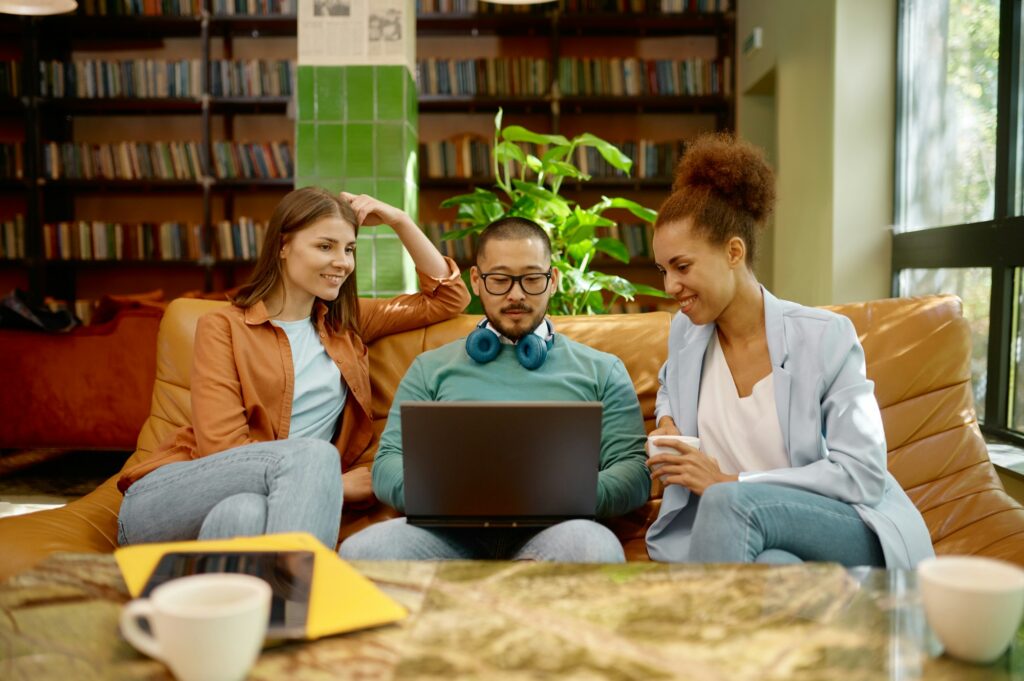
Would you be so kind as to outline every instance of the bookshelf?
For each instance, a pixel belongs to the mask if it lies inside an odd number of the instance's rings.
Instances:
[[[267,219],[277,201],[293,185],[289,176],[222,177],[214,160],[219,141],[295,143],[290,94],[213,93],[211,67],[224,61],[295,60],[295,16],[222,16],[205,11],[192,16],[65,16],[40,19],[0,18],[0,44],[0,64],[16,64],[18,93],[0,89],[0,159],[6,144],[22,148],[21,177],[0,175],[0,244],[4,222],[22,216],[25,257],[0,260],[0,287],[22,286],[37,294],[71,300],[130,290],[164,288],[169,296],[186,290],[216,290],[240,283],[251,263],[235,252],[223,253],[221,220]],[[497,107],[505,109],[505,123],[569,135],[590,131],[612,142],[670,147],[703,131],[734,129],[735,111],[732,94],[735,18],[732,12],[697,11],[695,0],[682,3],[687,12],[662,14],[660,0],[596,2],[566,0],[527,11],[505,11],[472,2],[420,2],[421,7],[448,5],[476,10],[464,12],[421,12],[417,17],[418,59],[470,59],[493,60],[529,60],[542,65],[539,84],[507,94],[420,94],[420,143],[439,144],[469,133],[489,141]],[[38,75],[40,63],[109,62],[133,58],[198,63],[184,96],[91,98],[64,91],[63,96],[43,95]],[[76,221],[101,224],[124,223],[125,230],[140,225],[200,225],[204,249],[179,259],[106,258],[89,260],[47,258],[44,226]],[[198,150],[198,172],[186,178],[52,177],[46,173],[47,142],[103,145],[158,142],[193,142]],[[662,64],[699,59],[718,68],[716,91],[653,93],[645,80],[633,94],[611,94],[609,88],[579,87],[564,93],[561,80],[569,59],[596,59],[606,74],[629,59]],[[597,176],[585,186],[568,184],[568,195],[589,203],[610,192],[656,207],[668,192],[670,179],[664,159],[654,164],[659,170],[629,177]],[[428,171],[425,156],[420,161],[420,221],[426,225],[451,221],[455,215],[437,208],[443,198],[492,181],[483,173],[457,177]],[[660,284],[635,234],[631,236],[637,261],[616,271],[644,284]],[[194,6],[210,8],[224,0],[195,0]],[[610,215],[630,231],[628,215]]]
[[[18,92],[12,94],[9,83],[0,83],[0,162],[19,150],[16,178],[0,163],[0,288],[24,287],[37,297],[49,296],[70,301],[114,293],[162,288],[167,295],[227,288],[239,282],[254,261],[255,218],[264,220],[293,183],[293,125],[286,116],[295,86],[295,16],[256,17],[212,16],[195,0],[185,16],[65,16],[41,18],[0,17],[0,34],[21,36],[0,48],[0,78],[16,63]],[[23,231],[24,258],[7,258],[6,232],[15,218]],[[89,0],[79,10],[123,8],[127,3]],[[225,219],[233,228],[219,229]]]

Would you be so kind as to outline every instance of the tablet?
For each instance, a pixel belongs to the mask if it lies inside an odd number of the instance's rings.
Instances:
[[[313,575],[314,555],[312,551],[289,551],[245,552],[216,551],[212,552],[169,552],[161,558],[142,591],[141,597],[146,598],[154,588],[167,581],[184,576],[205,573],[241,573],[256,576],[269,583],[272,589],[272,599],[267,637],[273,639],[306,639],[306,626]]]

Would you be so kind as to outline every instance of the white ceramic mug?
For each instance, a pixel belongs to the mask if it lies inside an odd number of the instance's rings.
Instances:
[[[694,436],[676,435],[648,435],[647,455],[650,457],[659,454],[681,454],[678,450],[666,444],[659,444],[659,442],[672,440],[680,442],[696,449],[700,449],[700,439]],[[657,470],[665,464],[657,464],[653,466],[653,470]]]
[[[120,625],[124,637],[138,650],[166,664],[178,681],[229,681],[243,679],[254,664],[262,648],[268,624],[271,600],[271,588],[264,580],[245,574],[218,574],[193,575],[172,580],[154,589],[148,599],[138,599],[127,603],[121,614]],[[152,634],[145,632],[138,624],[139,617],[148,621]]]
[[[1005,561],[973,556],[941,556],[921,561],[917,568],[919,586],[928,623],[950,655],[972,663],[985,664],[993,662],[1004,652],[1014,638],[1024,614],[1024,569]]]

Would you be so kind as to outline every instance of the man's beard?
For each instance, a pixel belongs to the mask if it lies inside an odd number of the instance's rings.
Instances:
[[[525,326],[516,328],[506,326],[501,319],[491,317],[489,314],[486,314],[488,320],[492,327],[496,329],[506,338],[515,343],[533,332],[543,322],[543,313],[538,316],[534,316],[530,317],[528,322]],[[501,308],[501,313],[507,313],[513,311],[522,311],[525,315],[530,315],[534,313],[533,308],[525,305],[512,305]]]

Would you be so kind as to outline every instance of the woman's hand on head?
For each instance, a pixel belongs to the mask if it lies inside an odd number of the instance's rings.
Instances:
[[[356,215],[359,226],[389,225],[393,228],[404,222],[410,221],[409,217],[404,211],[365,194],[355,195],[344,191],[340,193],[341,197],[348,201]]]
[[[717,483],[738,481],[738,476],[722,472],[716,460],[705,453],[680,441],[664,441],[658,445],[674,448],[678,453],[651,455],[647,462],[652,478],[658,477],[664,485],[676,484],[685,487],[696,494],[701,495],[709,487]],[[663,435],[670,433],[656,433]]]

